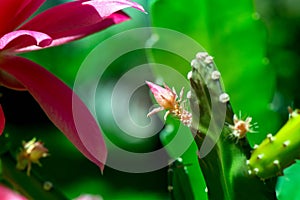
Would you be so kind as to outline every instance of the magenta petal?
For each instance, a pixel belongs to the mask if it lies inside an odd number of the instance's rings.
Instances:
[[[56,39],[52,41],[51,45],[50,45],[46,47],[51,47],[61,45],[84,37],[90,34],[97,32],[106,28],[112,25],[120,23],[130,19],[131,18],[124,13],[120,11],[118,12],[113,14],[107,18],[96,24],[92,25],[88,27],[84,27],[83,29],[74,30],[70,30],[70,32],[67,31],[62,33],[64,35],[55,35]],[[29,46],[27,47],[18,49],[14,52],[19,52],[19,53],[37,50],[42,49],[41,47],[35,46]]]
[[[4,130],[5,124],[5,118],[3,110],[1,104],[0,105],[0,134],[1,136]]]
[[[86,157],[99,166],[102,171],[103,169],[107,154],[106,147],[98,125],[91,113],[77,95],[73,93],[73,91],[60,80],[42,67],[26,59],[20,57],[6,56],[0,64],[0,69],[1,69],[14,76],[18,81],[24,85],[40,105],[49,118],[66,136]]]
[[[86,36],[106,28],[114,24],[120,23],[130,18],[124,13],[119,11],[124,8],[131,7],[144,11],[142,7],[137,3],[126,0],[92,0],[90,1],[76,1],[62,4],[47,10],[33,18],[21,27],[20,29],[32,30],[42,32],[48,34],[54,40],[51,46],[53,46],[72,41]]]
[[[135,2],[133,2],[129,0],[88,0],[82,0],[83,3],[81,4],[86,5],[90,5],[94,7],[98,12],[101,17],[104,18],[119,10],[121,10],[128,7],[132,7],[141,11],[144,12],[144,10],[142,6]]]
[[[175,101],[177,97],[175,93],[166,85],[165,84],[165,88],[162,87],[151,82],[147,81],[146,82],[146,83],[149,87],[155,98],[158,104],[166,108],[166,102],[173,102]]]
[[[3,87],[9,88],[14,90],[23,91],[27,89],[14,77],[2,70],[0,70],[0,86],[5,86]]]
[[[45,1],[46,0],[1,0],[0,3],[0,35],[4,35],[4,34],[12,31],[19,26],[39,8]]]
[[[0,38],[0,50],[3,51],[5,50],[10,51],[14,51],[15,49],[22,48],[33,45],[44,47],[50,45],[52,41],[52,38],[48,35],[40,32],[24,30],[18,30],[6,34]]]
[[[0,194],[1,200],[25,200],[27,199],[14,191],[2,185],[0,185]]]

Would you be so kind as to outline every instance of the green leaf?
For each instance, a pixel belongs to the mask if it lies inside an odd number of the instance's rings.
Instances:
[[[196,40],[200,44],[214,57],[221,73],[233,106],[236,112],[241,111],[243,115],[251,116],[255,122],[258,122],[259,128],[259,134],[249,134],[248,138],[251,145],[260,143],[268,132],[274,132],[279,128],[278,116],[268,108],[274,94],[275,80],[274,70],[271,69],[266,58],[266,39],[265,28],[259,19],[259,14],[255,12],[253,5],[253,1],[242,1],[234,0],[229,3],[225,0],[191,0],[187,2],[182,0],[173,1],[169,0],[158,0],[153,3],[151,11],[152,15],[152,25],[155,26],[169,28],[180,32]],[[169,65],[175,68],[180,64],[182,73],[185,69],[181,63],[172,62],[172,58],[155,52],[153,56],[155,60],[162,62],[167,60]],[[181,41],[171,41],[176,43]]]
[[[25,172],[16,169],[16,162],[12,156],[8,153],[5,153],[7,154],[1,156],[1,161],[0,159],[2,169],[1,172],[1,178],[7,182],[11,185],[18,191],[30,199],[43,199],[47,200],[58,199],[65,200],[69,199],[63,195],[60,190],[59,190],[55,187],[46,188],[46,181],[44,180],[40,177],[34,172],[32,172],[31,176],[27,176]]]
[[[298,159],[295,164],[284,170],[284,176],[279,177],[277,182],[276,189],[276,193],[278,200],[295,200],[300,199],[300,193],[299,189],[300,179],[300,162]]]

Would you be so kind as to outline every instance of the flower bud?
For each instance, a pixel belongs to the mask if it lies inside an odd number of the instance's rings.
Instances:
[[[39,141],[36,141],[36,138],[33,138],[33,139],[27,142],[23,142],[23,147],[17,156],[17,169],[22,170],[24,170],[27,166],[27,175],[30,175],[31,165],[31,163],[34,163],[39,165],[40,167],[41,165],[41,163],[39,161],[40,158],[46,157],[50,154],[48,154],[48,149],[44,147],[43,143]]]
[[[165,88],[159,86],[151,82],[146,81],[146,82],[154,96],[158,104],[165,109],[170,109],[174,107],[174,104],[176,104],[176,100],[177,96],[167,85],[164,85]]]

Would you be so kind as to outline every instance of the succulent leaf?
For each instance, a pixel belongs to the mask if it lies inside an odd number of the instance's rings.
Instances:
[[[299,115],[300,110],[296,110],[290,114],[290,117],[286,124],[273,136],[272,134],[268,134],[266,138],[262,142],[253,152],[248,162],[249,169],[249,173],[252,173],[263,179],[267,179],[282,174],[282,170],[295,162],[295,159],[300,157],[300,113]]]
[[[233,124],[234,114],[229,101],[229,95],[225,93],[222,87],[221,76],[212,60],[212,57],[205,53],[198,53],[195,60],[192,61],[192,72],[189,73],[188,77],[191,83],[191,95],[190,102],[192,113],[192,123],[191,130],[195,136],[195,140],[199,149],[199,161],[208,189],[208,193],[209,199],[223,199],[227,200],[242,199],[249,199],[250,195],[252,199],[271,199],[275,197],[275,193],[270,190],[269,185],[264,183],[254,176],[248,175],[246,161],[250,153],[250,147],[245,137],[241,138],[237,142],[228,137],[232,134],[232,130],[229,126]]]

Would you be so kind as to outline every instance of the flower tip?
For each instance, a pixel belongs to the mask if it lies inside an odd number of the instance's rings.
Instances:
[[[149,88],[151,89],[157,86],[157,85],[149,81],[145,81]]]
[[[43,48],[48,46],[51,45],[51,44],[53,40],[54,39],[49,38],[47,39],[45,39],[39,42],[37,45],[38,46]]]
[[[150,89],[154,96],[157,101],[160,101],[157,99],[160,99],[161,94],[162,96],[166,96],[166,98],[168,98],[167,96],[169,96],[169,92],[164,88],[149,81],[146,81],[146,83]]]
[[[101,173],[101,175],[103,175],[105,166],[106,165],[101,163],[98,165]]]
[[[132,2],[135,4],[131,7],[138,9],[136,10],[139,10],[145,13],[146,14],[148,14],[143,7],[143,6],[135,2]]]

